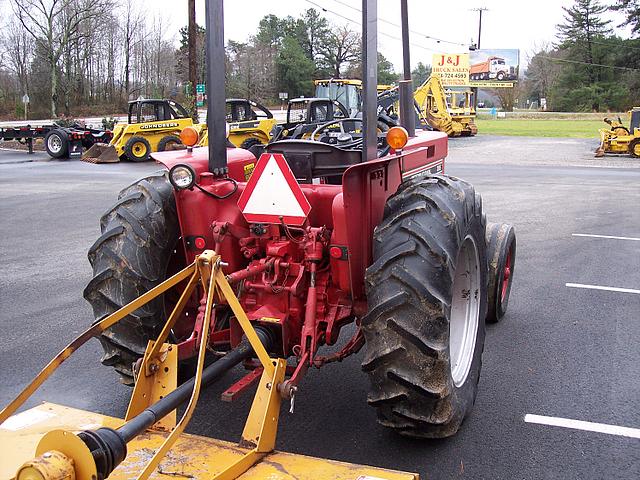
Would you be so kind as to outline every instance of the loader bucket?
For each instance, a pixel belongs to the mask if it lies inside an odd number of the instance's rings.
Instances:
[[[81,160],[90,163],[116,163],[120,161],[118,156],[114,147],[104,143],[96,143],[83,154]]]

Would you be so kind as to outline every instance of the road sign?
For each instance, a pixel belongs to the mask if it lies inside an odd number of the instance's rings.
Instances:
[[[255,169],[238,201],[238,205],[247,222],[272,223],[282,223],[298,226],[302,225],[311,210],[311,206],[301,189],[282,154],[263,153],[256,164]]]
[[[205,84],[197,84],[196,87],[196,92],[199,93],[205,93]]]
[[[280,92],[279,95],[279,99],[282,100],[286,100],[288,97],[288,93],[286,92]]]
[[[28,95],[26,93],[22,98],[22,102],[26,104],[30,103],[30,100]]]

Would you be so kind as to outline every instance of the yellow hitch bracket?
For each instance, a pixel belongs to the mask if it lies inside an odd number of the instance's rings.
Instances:
[[[178,358],[178,347],[172,344],[149,341],[143,362],[139,369],[125,419],[127,421],[138,415],[148,407],[158,401],[177,388]],[[161,430],[170,431],[176,424],[176,412],[175,410],[155,423],[154,428]],[[157,350],[158,354],[154,357],[154,361],[151,365],[153,373],[149,375],[145,374],[145,362],[148,358],[147,354]],[[154,348],[157,345],[162,345],[159,349]]]
[[[280,412],[281,397],[277,387],[284,381],[287,363],[285,359],[271,359],[273,374],[269,374],[264,370],[246,422],[241,441],[239,446],[243,448],[251,448],[245,455],[231,465],[212,477],[212,480],[233,480],[243,474],[274,449]]]

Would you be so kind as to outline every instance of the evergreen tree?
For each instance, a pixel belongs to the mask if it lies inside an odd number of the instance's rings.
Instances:
[[[613,11],[614,10],[623,12],[626,17],[620,26],[630,26],[632,30],[632,34],[636,37],[640,37],[640,0],[617,0],[616,5],[612,6]]]
[[[594,39],[601,38],[610,33],[609,20],[605,20],[600,16],[607,11],[607,7],[600,4],[599,0],[575,0],[574,6],[562,8],[565,12],[564,23],[557,25],[560,47],[570,51],[572,57],[588,64],[594,64]],[[598,80],[598,70],[593,67],[587,67],[587,75],[591,83]]]

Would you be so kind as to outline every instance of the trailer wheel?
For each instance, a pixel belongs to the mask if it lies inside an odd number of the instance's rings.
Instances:
[[[516,253],[516,237],[514,227],[508,224],[488,223],[486,229],[486,238],[488,262],[488,304],[486,321],[490,323],[498,323],[506,313],[512,284]]]
[[[366,271],[366,287],[369,310],[362,322],[366,351],[361,368],[370,375],[371,386],[367,402],[377,409],[379,423],[409,437],[438,438],[454,435],[474,405],[480,373],[485,331],[487,268],[485,236],[481,199],[470,184],[452,177],[439,175],[412,179],[404,183],[386,204],[383,221],[374,231],[373,263]]]
[[[124,149],[124,153],[127,158],[132,161],[137,162],[142,162],[148,160],[151,152],[151,148],[149,143],[144,137],[140,136],[132,136],[126,143]]]
[[[175,248],[179,238],[178,222],[173,191],[165,172],[159,172],[140,180],[120,192],[118,201],[101,217],[100,224],[102,234],[89,249],[88,257],[93,269],[93,277],[84,290],[84,298],[92,305],[95,321],[99,321],[163,281],[168,275],[168,268],[174,251],[181,252],[181,248]],[[101,359],[103,364],[114,367],[125,384],[133,384],[132,364],[144,354],[148,340],[157,337],[165,320],[165,310],[162,298],[156,298],[103,333],[99,339],[105,352]]]
[[[52,129],[45,137],[45,148],[48,154],[53,158],[65,158],[68,156],[69,148],[69,140],[68,135],[63,129]]]
[[[158,152],[162,152],[168,150],[173,150],[176,145],[182,145],[180,138],[174,135],[167,135],[161,139],[158,143],[158,149],[157,147]]]
[[[640,158],[640,138],[636,138],[629,143],[629,152],[632,157]]]

